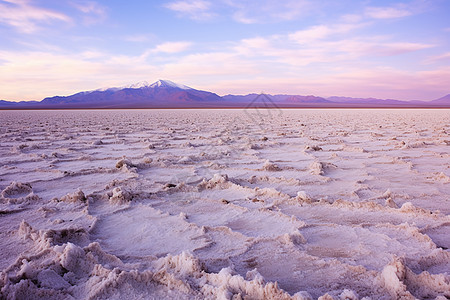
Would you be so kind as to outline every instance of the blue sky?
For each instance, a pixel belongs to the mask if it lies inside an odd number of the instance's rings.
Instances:
[[[110,0],[95,1],[59,0],[0,0],[0,99],[17,101],[22,100],[40,100],[47,96],[72,94],[81,91],[109,87],[123,86],[142,81],[154,82],[159,79],[167,79],[199,89],[209,90],[221,95],[229,93],[242,94],[257,92],[329,96],[341,96],[431,100],[450,93],[450,0],[376,1],[331,0],[241,1],[236,0],[136,1]]]

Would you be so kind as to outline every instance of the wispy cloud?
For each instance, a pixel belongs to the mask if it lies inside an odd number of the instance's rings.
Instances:
[[[191,54],[181,57],[164,65],[161,72],[170,76],[181,74],[187,78],[192,77],[203,78],[210,81],[213,78],[227,77],[228,76],[236,78],[243,77],[250,75],[256,75],[261,71],[256,62],[249,61],[244,59],[235,53],[224,51],[217,52],[210,52]],[[240,70],[240,74],[236,74],[236,70]]]
[[[230,0],[213,1],[197,0],[183,0],[167,3],[165,7],[185,16],[195,20],[208,20],[218,15],[217,10],[220,9],[222,14],[232,18],[237,22],[245,24],[268,23],[292,20],[309,12],[314,6],[310,0],[287,0],[283,1],[267,0],[250,0],[246,1]]]
[[[433,1],[423,0],[413,0],[408,3],[398,3],[388,6],[369,6],[365,8],[364,15],[367,17],[375,19],[395,19],[402,18],[422,13],[428,10],[433,9],[434,6]]]
[[[235,21],[246,24],[263,23],[269,23],[283,21],[290,21],[309,12],[313,6],[310,0],[288,0],[282,1],[266,0],[260,1],[262,0],[239,1],[235,0],[224,0],[225,4],[229,6],[233,12],[232,16]]]
[[[270,23],[288,21],[294,20],[314,12],[319,12],[325,6],[330,6],[330,3],[323,2],[321,3],[309,0],[287,0],[283,1],[271,0],[250,0],[246,1],[234,0],[207,1],[205,0],[180,0],[166,4],[165,7],[181,15],[196,20],[208,20],[218,15],[216,11],[220,10],[222,15],[229,16],[237,22],[245,24]],[[426,9],[427,5],[425,0],[415,0],[409,4],[399,3],[388,6],[369,6],[358,13],[344,15],[348,22],[359,22],[363,17],[373,19],[391,19],[407,17],[421,12]]]
[[[24,33],[32,33],[40,29],[41,24],[48,24],[54,21],[71,22],[71,18],[64,14],[56,11],[38,7],[31,4],[31,1],[27,0],[0,0],[0,23],[2,23],[13,27],[17,30]]]
[[[202,0],[189,0],[185,1],[179,1],[171,2],[165,5],[165,7],[178,13],[183,16],[186,16],[192,19],[197,20],[206,20],[212,18],[215,14],[211,10],[211,2]]]
[[[230,17],[239,23],[246,24],[259,24],[289,21],[297,19],[300,17],[319,12],[326,6],[332,7],[332,4],[326,2],[320,2],[309,0],[287,0],[283,1],[271,0],[249,0],[245,1],[233,0],[220,0],[216,1],[196,0],[181,0],[167,3],[165,7],[174,11],[182,16],[186,16],[195,20],[208,20],[219,14],[217,12],[220,8],[221,14]],[[414,0],[409,3],[398,3],[388,6],[368,6],[357,12],[344,15],[343,19],[350,23],[359,22],[364,18],[375,19],[396,19],[414,15],[422,12],[428,9],[430,5],[427,0]]]
[[[369,39],[365,38],[355,38],[351,39],[346,39],[328,43],[329,47],[341,52],[351,55],[355,58],[366,56],[373,57],[394,56],[434,47],[436,45],[423,43],[401,42],[394,42],[388,41],[382,38],[373,38]]]
[[[96,24],[101,22],[105,20],[107,16],[107,8],[94,1],[78,1],[76,2],[72,2],[71,4],[77,9],[84,14],[83,19],[84,24],[89,25]]]
[[[183,41],[176,42],[167,42],[157,45],[153,48],[146,50],[138,55],[105,55],[106,60],[103,60],[106,65],[117,65],[142,66],[149,65],[154,57],[158,56],[158,58],[165,57],[164,61],[178,60],[177,56],[181,55],[181,53],[187,50],[192,46],[193,42]]]
[[[129,42],[142,43],[147,42],[155,38],[156,36],[152,34],[134,34],[130,35],[123,37],[124,40]]]
[[[371,18],[378,19],[385,19],[400,18],[412,15],[413,13],[412,11],[402,5],[403,6],[391,7],[370,7],[366,8],[365,13],[365,15]]]
[[[347,33],[355,29],[364,25],[365,24],[353,23],[338,23],[331,25],[318,25],[314,26],[292,33],[288,35],[289,39],[298,43],[308,43],[314,41],[321,40],[333,36],[334,38],[339,37],[338,35]]]
[[[151,53],[166,53],[170,54],[177,53],[185,51],[192,46],[192,42],[183,41],[179,41],[181,42],[166,42],[158,45],[153,49],[150,50]]]
[[[100,51],[96,50],[88,50],[83,52],[82,52],[79,54],[80,58],[88,60],[96,60],[101,59],[104,55],[104,53]]]
[[[425,63],[435,63],[441,61],[447,61],[447,59],[450,63],[450,52],[448,52],[438,55],[432,56],[426,59]]]
[[[307,68],[316,70],[318,73],[326,65],[329,73],[335,67],[340,68],[344,68],[350,64],[356,63],[364,67],[371,67],[370,60],[381,57],[395,56],[434,47],[435,45],[422,43],[400,42],[395,42],[386,37],[371,37],[373,38],[349,36],[344,38],[332,40],[323,38],[331,33],[328,30],[320,29],[318,35],[307,36],[302,33],[301,38],[295,33],[284,35],[277,35],[266,37],[261,37],[250,39],[243,39],[232,48],[233,52],[242,57],[243,60],[259,61],[260,63],[269,64],[273,70],[284,72],[286,71],[293,72],[299,68]],[[362,57],[366,63],[360,62]]]

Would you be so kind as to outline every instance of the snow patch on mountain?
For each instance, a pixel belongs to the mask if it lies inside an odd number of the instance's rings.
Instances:
[[[83,92],[83,93],[87,94],[92,92],[99,91],[101,92],[108,91],[114,92],[125,89],[132,89],[153,88],[176,88],[184,90],[192,90],[192,88],[185,85],[180,84],[167,80],[159,80],[155,82],[151,84],[150,85],[148,81],[142,81],[124,86],[118,87],[106,88],[102,88],[91,91]]]
[[[167,80],[158,80],[158,81],[150,85],[149,87],[154,88],[164,87],[165,88],[169,87],[174,88],[178,88],[184,90],[189,90],[193,89],[185,85],[175,83],[171,81]]]

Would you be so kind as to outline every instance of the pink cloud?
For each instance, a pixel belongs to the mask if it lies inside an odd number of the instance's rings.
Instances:
[[[181,1],[177,1],[166,4],[165,7],[178,13],[184,16],[187,16],[192,19],[199,20],[206,20],[212,18],[215,14],[210,11],[211,7],[211,3],[209,1],[199,0],[183,0]]]
[[[34,6],[28,0],[4,0],[2,4],[0,1],[0,23],[6,24],[15,28],[19,31],[25,33],[32,33],[39,30],[41,24],[46,23],[50,23],[54,21],[70,22],[72,21],[70,17],[64,14],[55,11]]]
[[[378,19],[383,19],[400,18],[412,15],[413,13],[405,7],[404,6],[401,6],[397,7],[368,7],[365,12],[365,15],[371,18]]]
[[[79,1],[75,2],[71,2],[73,6],[84,14],[83,19],[84,24],[89,25],[99,23],[105,20],[107,15],[107,11],[106,7],[103,6],[94,1]]]

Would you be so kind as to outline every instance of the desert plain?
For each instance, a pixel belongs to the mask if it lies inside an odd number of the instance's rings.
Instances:
[[[375,299],[450,299],[450,109],[264,109],[255,107],[246,109],[130,110],[0,111],[0,272],[0,299]]]

